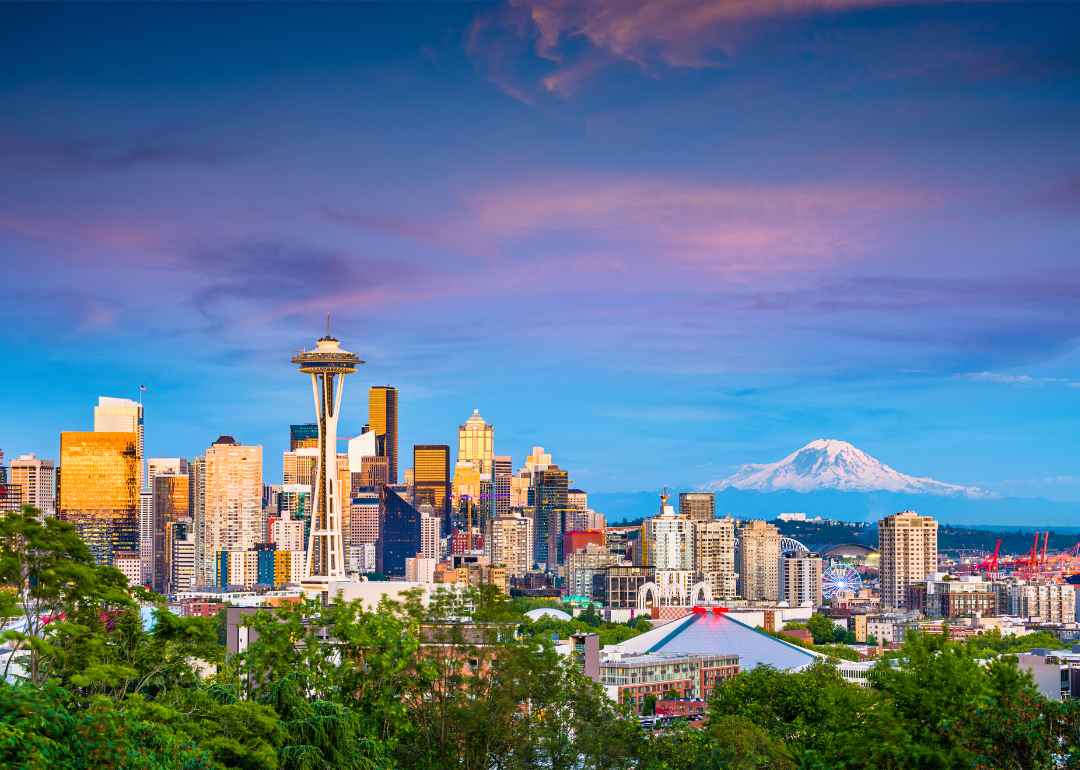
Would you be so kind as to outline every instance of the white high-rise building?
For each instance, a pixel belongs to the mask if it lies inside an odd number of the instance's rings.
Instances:
[[[811,602],[814,607],[822,605],[822,560],[820,554],[798,550],[793,552],[785,553],[779,556],[778,567],[779,599],[788,602],[791,607],[799,607],[805,602]]]
[[[139,488],[147,486],[146,473],[144,463],[144,424],[143,405],[130,399],[103,397],[99,397],[99,404],[94,410],[94,432],[105,432],[135,433],[137,437],[137,458],[139,473]]]
[[[907,609],[907,589],[912,583],[925,580],[927,576],[937,571],[937,535],[938,523],[930,517],[919,515],[911,510],[888,516],[879,522],[880,580],[880,594],[882,606],[887,609]]]
[[[188,528],[183,537],[174,538],[169,545],[173,549],[170,561],[171,571],[171,586],[173,591],[189,590],[196,587],[195,574],[195,549],[196,545],[194,532],[190,528],[190,519],[186,522]]]
[[[421,552],[427,559],[439,559],[440,531],[441,519],[436,514],[432,506],[425,504],[418,509],[421,517]]]
[[[507,576],[522,577],[530,570],[534,562],[533,541],[533,520],[519,515],[495,516],[488,524],[488,538],[491,543],[485,543],[485,547],[489,549],[491,566],[505,566]]]
[[[21,485],[22,504],[28,504],[42,511],[43,517],[54,517],[56,513],[54,496],[55,492],[54,462],[37,459],[34,453],[11,460],[9,464],[9,483]]]
[[[694,567],[694,521],[685,516],[675,513],[674,508],[667,504],[668,497],[665,493],[662,497],[661,515],[644,521],[642,531],[642,543],[641,566],[648,566],[660,570],[692,571]]]
[[[305,547],[305,521],[293,519],[289,511],[284,511],[277,517],[270,520],[270,541],[276,545],[276,550],[283,551],[302,551]]]
[[[139,501],[139,554],[141,562],[140,578],[138,584],[146,586],[152,585],[154,562],[154,539],[153,492],[152,487],[145,487],[140,490]]]
[[[229,436],[221,436],[205,453],[205,510],[204,559],[211,576],[216,573],[215,554],[223,551],[238,552],[250,550],[259,542],[262,531],[262,448],[258,446],[243,446]]]

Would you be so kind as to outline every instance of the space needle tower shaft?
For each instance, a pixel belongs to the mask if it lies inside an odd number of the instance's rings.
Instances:
[[[319,452],[315,483],[313,490],[305,585],[326,587],[331,582],[339,582],[347,579],[342,521],[343,492],[337,474],[337,427],[342,395],[344,375],[355,372],[358,365],[364,363],[353,353],[340,349],[338,340],[330,336],[328,315],[326,336],[318,340],[316,350],[296,352],[291,362],[299,365],[299,372],[311,374],[319,437]]]

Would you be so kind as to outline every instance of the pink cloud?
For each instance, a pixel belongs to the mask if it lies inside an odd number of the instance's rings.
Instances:
[[[473,253],[501,254],[542,251],[548,263],[575,262],[575,268],[627,274],[637,281],[658,280],[652,269],[661,266],[670,274],[695,275],[702,279],[750,279],[755,276],[820,269],[844,259],[863,257],[900,214],[929,205],[933,197],[924,191],[901,188],[827,185],[754,186],[709,186],[666,179],[608,177],[512,184],[463,194],[473,216],[451,225],[446,239]]]
[[[659,64],[672,68],[722,67],[739,53],[740,46],[777,19],[820,13],[849,10],[861,4],[852,2],[758,2],[743,0],[728,2],[694,2],[654,0],[643,2],[600,2],[518,2],[476,19],[467,40],[469,53],[486,69],[490,78],[513,97],[530,102],[533,84],[520,82],[528,77],[514,72],[524,51],[522,43],[533,42],[535,55],[555,65],[552,71],[538,78],[543,90],[565,97],[573,94],[607,67],[627,62],[643,72],[657,77]]]

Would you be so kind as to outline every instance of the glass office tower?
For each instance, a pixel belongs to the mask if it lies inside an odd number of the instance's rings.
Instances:
[[[142,476],[139,434],[134,432],[61,432],[61,482],[60,519],[74,524],[98,564],[112,566],[114,554],[118,552],[139,553],[138,517],[140,484]]]

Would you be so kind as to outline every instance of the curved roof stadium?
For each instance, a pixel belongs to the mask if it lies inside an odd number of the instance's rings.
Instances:
[[[872,547],[856,543],[845,543],[847,544],[832,545],[825,547],[820,552],[823,558],[864,557],[879,556],[879,551]]]

